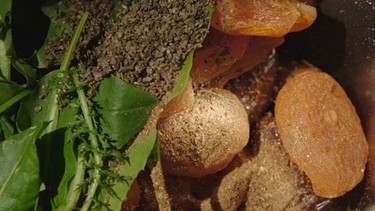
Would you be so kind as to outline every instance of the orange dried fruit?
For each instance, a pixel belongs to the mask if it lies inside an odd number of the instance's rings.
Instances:
[[[225,84],[230,80],[238,77],[244,73],[252,70],[255,66],[261,63],[274,56],[273,48],[274,49],[279,46],[284,42],[284,38],[262,37],[252,37],[247,47],[245,52],[241,58],[240,58],[232,65],[225,71],[221,73],[215,78],[212,80],[211,85],[214,87],[221,87]]]
[[[303,30],[312,24],[316,18],[317,15],[316,8],[305,3],[295,0],[279,0],[275,1],[263,0],[218,0],[211,20],[211,26],[226,33],[230,34],[258,36],[264,36],[279,37],[283,36],[289,32],[293,32]],[[307,3],[313,4],[312,0]]]
[[[314,192],[320,196],[330,198],[341,196],[356,186],[363,178],[369,151],[369,147],[358,116],[354,107],[341,86],[329,75],[323,72],[317,71],[306,71],[298,74],[286,82],[279,92],[276,99],[275,112],[276,123],[279,129],[281,140],[292,161],[296,163],[299,168],[304,171],[311,180]]]
[[[212,28],[202,44],[202,48],[197,49],[194,55],[193,65],[190,74],[192,78],[193,82],[200,84],[208,81],[225,71],[231,66],[240,58],[243,56],[251,39],[249,36],[245,36],[229,35]]]

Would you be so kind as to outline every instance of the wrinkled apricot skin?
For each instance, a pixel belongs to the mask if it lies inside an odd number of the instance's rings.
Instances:
[[[267,59],[271,54],[273,49],[279,46],[284,42],[284,38],[239,36],[235,35],[228,35],[215,29],[211,28],[211,30],[204,42],[202,48],[197,49],[194,55],[193,65],[190,74],[190,75],[195,84],[202,84],[210,81],[212,87],[222,87],[231,79],[238,77],[243,73],[249,71],[258,64]]]
[[[218,0],[211,20],[211,26],[228,34],[259,36],[281,37],[288,33],[303,30],[313,23],[317,15],[316,8],[305,3],[295,0]],[[308,3],[313,4],[310,0]]]
[[[197,49],[194,55],[193,65],[191,70],[190,75],[195,83],[202,83],[206,82],[210,80],[221,73],[227,70],[231,66],[240,58],[243,56],[252,37],[247,36],[243,36],[229,35],[217,30],[212,28],[210,32],[204,41],[201,48]]]
[[[292,161],[296,163],[299,168],[304,171],[311,180],[314,192],[320,196],[330,198],[341,196],[352,189],[362,180],[368,156],[369,150],[368,144],[359,119],[354,107],[341,86],[330,76],[324,72],[314,71],[306,71],[298,74],[285,83],[279,92],[276,99],[275,112],[276,123],[279,129],[281,140]]]
[[[252,38],[243,56],[240,58],[231,66],[225,71],[221,73],[212,80],[211,84],[215,87],[221,87],[225,84],[230,80],[238,77],[244,73],[250,71],[257,65],[262,62],[267,60],[273,53],[273,49],[279,46],[284,42],[284,38],[258,37],[252,37]]]

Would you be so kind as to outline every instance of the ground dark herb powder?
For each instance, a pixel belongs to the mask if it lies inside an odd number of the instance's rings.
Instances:
[[[69,9],[69,23],[73,28],[85,10],[89,12],[90,16],[85,28],[76,56],[78,65],[81,70],[81,79],[88,81],[96,87],[104,77],[114,75],[130,83],[135,86],[151,93],[160,99],[173,88],[177,76],[188,53],[193,49],[201,46],[201,42],[208,32],[208,13],[205,7],[214,5],[214,0],[160,1],[149,1],[143,0],[130,2],[117,7],[118,1],[102,1],[97,0],[88,2],[65,1],[64,6]],[[54,46],[67,46],[67,34],[63,36],[59,43],[54,44],[50,49],[60,49]],[[59,13],[66,13],[65,9],[58,12]]]

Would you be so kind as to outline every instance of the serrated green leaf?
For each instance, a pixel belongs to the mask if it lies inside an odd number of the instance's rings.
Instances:
[[[148,115],[157,103],[157,98],[148,93],[133,86],[115,77],[111,77],[111,78],[103,80],[101,84],[97,96],[93,99],[98,105],[98,111],[101,116],[101,124],[103,131],[109,135],[114,141],[113,145],[119,149],[125,145],[129,140],[141,130],[148,119]]]
[[[39,137],[40,133],[46,126],[45,123],[41,125],[29,128],[18,134],[8,139],[1,143],[0,148],[0,210],[28,210],[32,208],[38,196],[41,183],[39,175],[39,163],[35,140]]]
[[[126,198],[126,196],[132,184],[140,171],[142,171],[145,167],[149,156],[154,148],[155,143],[157,135],[157,130],[155,126],[143,134],[140,134],[129,148],[127,152],[128,161],[116,167],[119,171],[117,173],[129,179],[126,181],[116,182],[112,188],[112,190],[116,193],[116,197],[108,193],[103,193],[103,199],[108,202],[110,210],[121,210],[122,203]]]

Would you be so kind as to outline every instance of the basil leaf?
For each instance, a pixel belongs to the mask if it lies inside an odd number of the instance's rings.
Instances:
[[[46,126],[45,122],[44,124],[26,129],[26,130],[2,142],[0,146],[0,167],[1,165],[0,174],[0,210],[28,210],[32,208],[38,196],[41,183],[41,180],[39,176],[39,161],[35,141],[39,136],[40,133]]]

